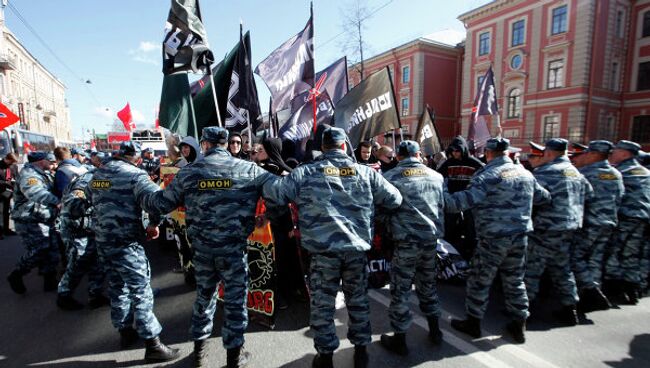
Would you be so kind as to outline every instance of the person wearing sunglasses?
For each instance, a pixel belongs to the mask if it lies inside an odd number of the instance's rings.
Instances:
[[[241,159],[249,159],[248,155],[242,150],[243,139],[240,133],[233,132],[230,136],[227,149],[233,157]]]

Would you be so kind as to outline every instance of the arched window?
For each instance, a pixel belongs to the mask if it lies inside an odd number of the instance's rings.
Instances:
[[[507,118],[519,118],[521,114],[521,90],[518,88],[514,88],[508,93],[507,102]]]

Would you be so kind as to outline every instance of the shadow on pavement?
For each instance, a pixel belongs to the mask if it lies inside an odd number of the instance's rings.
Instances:
[[[646,367],[650,366],[650,334],[643,334],[641,335],[636,335],[633,339],[630,344],[629,352],[630,358],[625,358],[618,362],[603,362],[606,364],[615,368],[627,368]]]

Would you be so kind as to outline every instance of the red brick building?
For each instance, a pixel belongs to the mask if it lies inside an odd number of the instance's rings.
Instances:
[[[468,29],[465,44],[461,101],[462,131],[465,136],[468,126],[470,113],[480,78],[491,64],[494,69],[503,133],[517,145],[527,148],[527,140],[542,142],[551,137],[563,137],[572,141],[585,142],[594,139],[631,139],[650,146],[650,0],[497,0],[458,16]]]
[[[367,76],[388,66],[390,70],[405,138],[412,136],[417,128],[418,119],[427,103],[436,113],[436,122],[443,144],[457,133],[459,126],[459,118],[461,79],[461,62],[463,51],[462,47],[453,46],[434,41],[427,38],[419,38],[415,40],[394,48],[368,59],[364,63],[364,72]],[[359,83],[361,77],[356,64],[349,68],[349,77],[350,87]],[[379,138],[380,143],[390,143],[390,134],[385,141]]]

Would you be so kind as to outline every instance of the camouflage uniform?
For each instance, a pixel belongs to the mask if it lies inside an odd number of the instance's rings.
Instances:
[[[535,207],[534,226],[534,232],[529,237],[528,259],[525,280],[529,300],[534,300],[539,290],[539,282],[543,272],[547,269],[556,289],[561,296],[560,303],[564,306],[574,306],[578,302],[578,298],[575,279],[571,271],[570,256],[570,250],[575,230],[582,226],[585,197],[592,197],[593,189],[589,183],[571,163],[568,157],[564,155],[557,158],[536,168],[533,172],[539,183],[551,193],[552,199],[551,204]]]
[[[391,265],[391,303],[389,309],[389,315],[392,327],[396,333],[406,333],[412,321],[412,315],[409,306],[409,298],[413,282],[415,282],[417,294],[420,302],[420,308],[426,317],[440,318],[440,305],[436,289],[437,261],[436,245],[437,239],[442,238],[444,231],[444,214],[443,179],[442,175],[426,167],[417,158],[411,157],[400,161],[396,168],[384,174],[385,178],[399,190],[403,198],[402,206],[390,217],[391,231],[396,244]]]
[[[524,320],[529,316],[528,301],[524,279],[527,239],[526,233],[532,231],[531,213],[533,205],[547,202],[551,199],[549,193],[537,183],[534,177],[523,166],[514,164],[509,157],[503,156],[492,159],[484,168],[477,171],[466,190],[450,194],[445,191],[445,202],[446,210],[451,213],[472,209],[478,236],[478,248],[471,262],[471,269],[467,281],[466,303],[467,315],[482,320],[487,308],[490,287],[497,272],[501,273],[502,282],[507,310],[516,320]]]
[[[619,217],[619,225],[612,239],[611,246],[605,267],[605,280],[623,280],[631,284],[640,285],[643,278],[647,278],[647,274],[642,277],[641,272],[641,260],[647,252],[647,242],[643,239],[650,219],[650,171],[639,164],[636,159],[631,158],[622,162],[616,167],[622,174],[625,190],[618,213]]]
[[[59,200],[53,193],[53,178],[35,165],[27,162],[20,173],[19,179],[15,186],[14,205],[12,212],[12,217],[15,223],[16,232],[20,235],[26,248],[26,252],[20,259],[17,265],[17,270],[23,274],[27,274],[33,267],[38,267],[41,274],[51,274],[56,272],[56,267],[59,260],[58,245],[56,238],[54,224]]]
[[[192,245],[194,253],[192,262],[195,268],[197,298],[194,305],[190,333],[192,340],[204,340],[210,337],[213,327],[213,319],[216,307],[216,295],[218,283],[224,281],[224,319],[222,331],[222,343],[227,350],[244,345],[244,333],[248,324],[247,308],[248,266],[246,254],[247,238],[254,228],[256,203],[261,194],[264,182],[274,177],[253,163],[234,158],[223,148],[214,147],[207,152],[204,158],[182,168],[164,190],[148,196],[144,205],[145,209],[165,214],[184,204],[186,210],[187,233]]]
[[[394,210],[403,202],[399,191],[371,168],[357,164],[341,150],[329,150],[314,160],[311,164],[300,166],[276,183],[265,188],[265,196],[280,204],[295,202],[300,211],[299,225],[301,230],[301,245],[311,253],[310,280],[311,304],[310,325],[315,334],[313,343],[320,354],[331,354],[339,345],[334,322],[335,300],[341,280],[349,315],[348,337],[352,344],[363,347],[371,342],[371,329],[369,319],[369,303],[367,295],[367,273],[365,252],[371,248],[372,230],[372,219],[375,205]]]
[[[109,296],[111,300],[111,317],[114,327],[121,330],[131,327],[135,319],[135,328],[142,339],[151,339],[159,335],[162,327],[153,313],[153,296],[150,284],[150,267],[142,244],[145,240],[145,232],[143,226],[141,204],[146,194],[157,191],[159,187],[152,182],[146,172],[120,157],[116,157],[94,172],[90,185],[86,187],[85,194],[94,208],[92,223],[95,234],[99,259],[107,271],[109,287]],[[152,223],[157,223],[157,217],[151,216]]]
[[[600,287],[603,261],[603,253],[617,224],[617,213],[624,190],[621,174],[609,164],[606,159],[578,169],[593,187],[594,195],[585,201],[584,221],[583,228],[576,231],[574,237],[572,253],[572,267],[579,290]]]
[[[91,298],[102,293],[105,274],[103,268],[98,261],[97,249],[94,235],[91,229],[92,208],[86,199],[85,190],[88,186],[92,178],[92,173],[88,172],[72,181],[70,185],[64,192],[62,200],[61,223],[61,233],[68,252],[68,262],[66,270],[59,283],[58,290],[58,295],[69,295],[75,290],[84,274],[88,274],[88,291]]]

